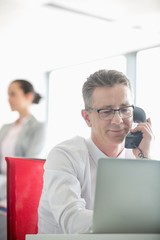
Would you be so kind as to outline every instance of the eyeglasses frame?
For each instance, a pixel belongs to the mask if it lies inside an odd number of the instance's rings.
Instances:
[[[98,113],[99,115],[100,111],[105,110],[110,110],[114,111],[114,114],[112,118],[109,119],[111,119],[115,116],[115,112],[118,112],[120,117],[123,119],[124,117],[122,117],[119,111],[124,108],[132,107],[133,108],[133,112],[135,107],[132,103],[132,105],[128,105],[123,107],[121,107],[117,109],[109,108],[111,109],[101,108],[96,109],[98,108],[94,108],[90,107],[86,108],[86,111],[93,111]],[[124,118],[128,118],[130,117],[134,115],[132,115],[130,116]],[[101,119],[103,119],[102,117]]]

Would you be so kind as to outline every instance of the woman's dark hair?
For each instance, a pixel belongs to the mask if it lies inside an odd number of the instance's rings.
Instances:
[[[33,85],[28,81],[26,80],[21,79],[17,79],[11,82],[14,83],[18,83],[20,87],[26,95],[28,93],[32,93],[34,94],[34,98],[32,103],[38,104],[42,97],[39,93],[35,92]]]

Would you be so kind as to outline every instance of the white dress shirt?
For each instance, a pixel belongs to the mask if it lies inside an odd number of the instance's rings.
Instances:
[[[38,223],[38,232],[43,234],[72,233],[85,233],[90,231],[92,226],[92,219],[94,199],[96,179],[96,172],[98,159],[102,157],[108,157],[98,149],[91,139],[86,139],[78,136],[74,138],[61,143],[56,146],[51,150],[45,163],[44,184],[38,211],[39,216]],[[124,149],[121,153],[118,158],[135,158],[131,149]]]

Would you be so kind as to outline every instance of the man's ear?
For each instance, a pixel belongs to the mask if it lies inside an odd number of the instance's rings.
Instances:
[[[84,109],[82,109],[81,112],[81,114],[88,126],[91,127],[91,123],[90,118],[88,111],[87,111]]]

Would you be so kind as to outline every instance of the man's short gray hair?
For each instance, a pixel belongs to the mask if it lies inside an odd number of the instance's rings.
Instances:
[[[85,109],[87,109],[92,106],[92,96],[95,89],[95,88],[100,87],[113,87],[114,85],[121,84],[127,86],[131,91],[131,84],[129,80],[123,73],[116,70],[109,70],[103,69],[98,71],[97,71],[89,76],[85,82],[84,83],[82,89],[82,93],[85,106]]]

